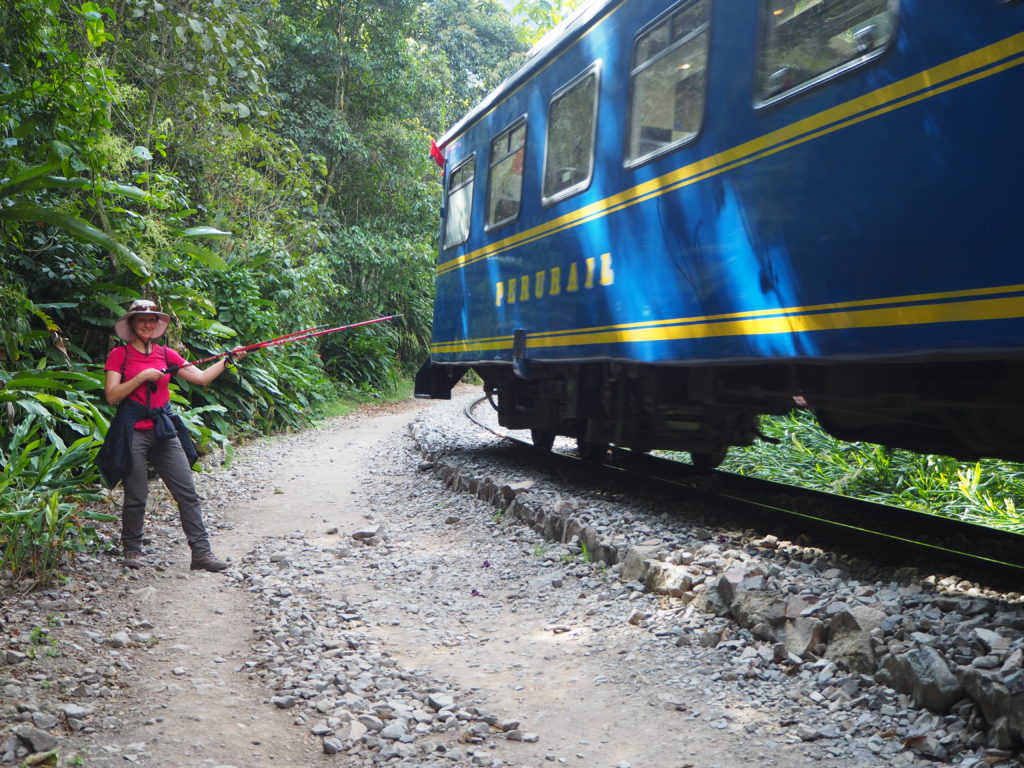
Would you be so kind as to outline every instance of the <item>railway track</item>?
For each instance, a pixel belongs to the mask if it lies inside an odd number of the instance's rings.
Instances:
[[[607,471],[624,473],[645,483],[654,483],[677,494],[682,498],[714,504],[715,508],[742,519],[746,524],[795,540],[806,535],[886,566],[897,564],[926,568],[934,572],[950,572],[993,587],[1018,591],[1024,580],[1024,536],[905,509],[715,470],[701,470],[670,459],[612,448],[602,466]],[[479,426],[506,441],[537,450],[531,443],[484,422],[474,413],[487,397],[472,401],[465,409],[466,416]],[[557,462],[584,463],[575,453],[553,450],[550,457]]]

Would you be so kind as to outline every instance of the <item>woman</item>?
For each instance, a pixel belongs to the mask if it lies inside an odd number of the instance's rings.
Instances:
[[[174,349],[152,343],[167,330],[170,318],[152,301],[138,300],[115,322],[115,332],[126,344],[111,350],[106,362],[105,394],[109,404],[120,404],[96,461],[106,482],[112,489],[123,478],[122,541],[125,567],[142,567],[142,544],[145,510],[148,494],[147,461],[154,466],[177,503],[182,525],[192,552],[191,570],[223,571],[229,565],[213,555],[191,474],[191,468],[198,456],[182,419],[170,409],[169,381],[174,374],[194,384],[205,386],[221,374],[233,359],[242,359],[246,353],[237,348],[203,370],[191,367]]]

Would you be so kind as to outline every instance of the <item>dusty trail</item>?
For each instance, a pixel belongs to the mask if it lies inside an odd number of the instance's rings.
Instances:
[[[291,561],[279,578],[347,602],[361,617],[361,629],[405,668],[444,682],[463,708],[480,707],[503,721],[518,721],[524,740],[512,740],[496,730],[472,740],[459,731],[419,734],[427,748],[437,748],[429,765],[538,767],[563,764],[597,768],[737,768],[742,765],[835,768],[840,765],[798,743],[785,743],[778,712],[736,696],[727,702],[709,698],[701,681],[721,671],[697,646],[681,648],[625,621],[624,607],[656,599],[638,592],[613,603],[598,596],[612,585],[590,566],[542,556],[545,545],[531,529],[498,520],[494,509],[474,497],[445,489],[434,475],[416,470],[420,460],[408,437],[408,424],[422,409],[447,406],[411,401],[392,408],[356,414],[311,431],[243,446],[232,468],[199,475],[217,555],[232,559],[233,567],[223,574],[191,573],[172,505],[153,486],[157,509],[150,521],[149,567],[140,572],[122,571],[112,559],[106,566],[111,586],[98,609],[108,632],[128,631],[133,641],[118,650],[96,645],[97,667],[118,666],[118,696],[102,705],[117,714],[65,738],[63,765],[110,766],[128,763],[158,768],[256,768],[372,765],[373,753],[351,746],[350,754],[326,755],[307,710],[275,708],[252,659],[266,604],[258,604],[250,574],[279,560]],[[367,547],[352,540],[352,532],[380,528],[382,543]],[[352,548],[352,554],[327,559],[338,565],[325,568],[323,556]]]
[[[111,608],[124,611],[125,623],[142,622],[152,625],[156,642],[148,653],[131,653],[139,681],[123,705],[123,719],[117,730],[116,743],[94,751],[86,764],[135,762],[155,768],[218,765],[246,767],[339,765],[323,753],[319,740],[293,724],[291,715],[265,703],[269,693],[248,677],[246,666],[255,623],[247,596],[228,575],[188,572],[188,557],[179,544],[165,570],[144,572],[139,586],[133,584],[122,603]],[[341,504],[358,485],[361,454],[383,436],[402,431],[409,415],[402,412],[373,419],[354,419],[317,433],[315,444],[297,444],[298,450],[278,451],[271,440],[261,448],[276,455],[273,475],[240,490],[248,498],[236,498],[219,514],[207,514],[211,521],[224,520],[214,538],[217,553],[236,561],[260,539],[292,533],[298,529],[323,529],[325,519],[345,527],[359,517]],[[203,477],[207,497],[218,479]],[[154,498],[165,495],[158,484],[154,484]],[[166,544],[158,538],[153,548],[163,550]],[[244,468],[226,474],[248,474]],[[316,493],[305,493],[315,483]]]

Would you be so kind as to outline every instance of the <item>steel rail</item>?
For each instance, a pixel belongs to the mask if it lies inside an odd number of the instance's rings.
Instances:
[[[674,460],[613,448],[611,454],[613,462],[602,466],[643,477],[699,497],[706,501],[727,504],[730,510],[746,516],[756,512],[760,521],[766,516],[802,529],[810,529],[843,546],[850,546],[861,557],[872,559],[876,564],[894,566],[893,562],[879,562],[883,558],[908,552],[934,559],[934,569],[939,570],[954,565],[971,567],[971,578],[986,580],[997,579],[1008,588],[1017,590],[1024,581],[1024,536],[996,529],[907,509],[716,470],[701,470]],[[474,423],[505,440],[537,450],[530,442],[496,430],[475,417],[472,411],[488,397],[483,397],[468,405],[464,412]],[[561,458],[583,461],[572,454],[558,453]]]

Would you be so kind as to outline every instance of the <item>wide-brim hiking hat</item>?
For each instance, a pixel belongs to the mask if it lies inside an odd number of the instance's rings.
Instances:
[[[114,326],[115,332],[125,343],[131,343],[136,337],[131,322],[134,317],[141,315],[155,315],[158,321],[151,338],[156,339],[163,335],[168,328],[170,319],[169,315],[161,311],[156,303],[148,300],[137,300],[132,302],[125,314],[118,318]]]

